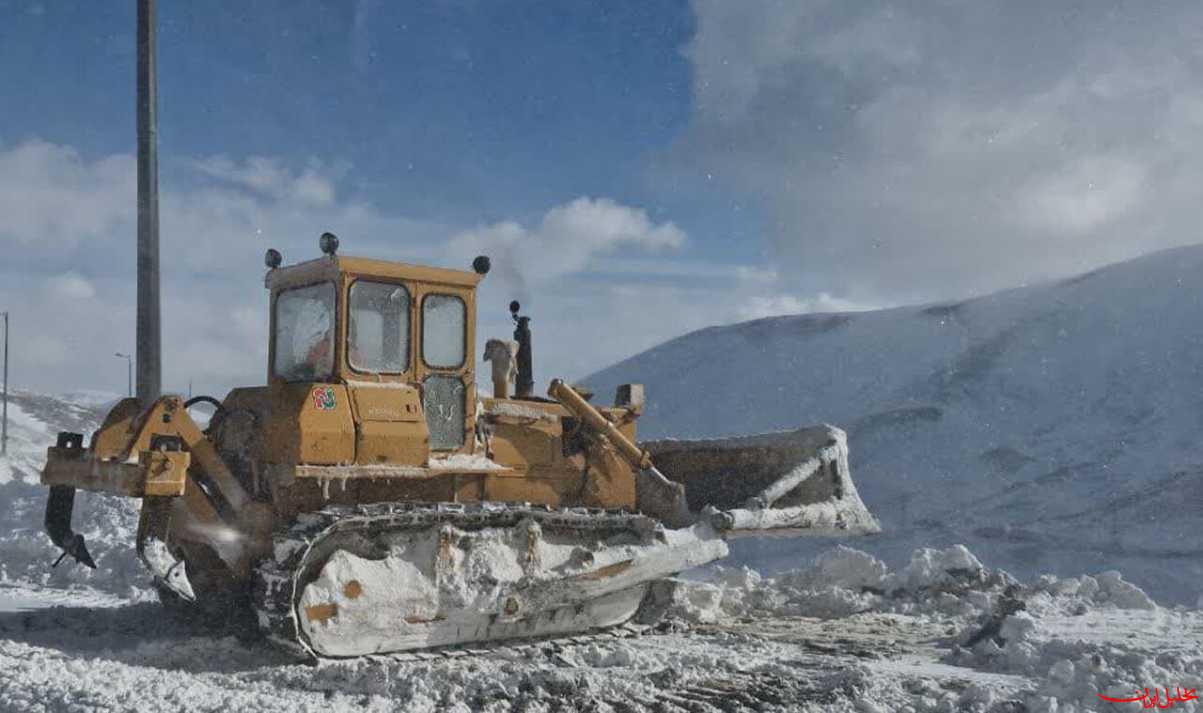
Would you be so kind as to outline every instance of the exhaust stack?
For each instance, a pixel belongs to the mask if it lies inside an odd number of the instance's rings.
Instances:
[[[510,304],[510,310],[516,325],[513,338],[518,342],[517,363],[518,370],[515,397],[520,398],[533,396],[534,387],[530,321],[529,317],[519,315],[520,303],[513,300]]]
[[[137,0],[137,71],[136,75],[137,111],[137,182],[138,186],[137,215],[137,268],[136,353],[137,397],[144,407],[157,400],[161,393],[161,339],[157,149],[156,0]]]

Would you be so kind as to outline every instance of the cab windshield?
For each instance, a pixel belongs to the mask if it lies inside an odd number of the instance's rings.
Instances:
[[[409,361],[410,325],[410,295],[404,286],[358,279],[351,287],[349,297],[348,356],[351,367],[359,371],[382,373],[398,373],[406,371]]]
[[[326,379],[332,374],[334,363],[334,333],[335,289],[332,283],[328,282],[284,290],[276,297],[275,306],[273,343],[274,347],[273,370],[276,377],[289,381],[314,381]]]

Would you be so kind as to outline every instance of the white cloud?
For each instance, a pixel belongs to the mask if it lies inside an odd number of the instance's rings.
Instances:
[[[837,298],[827,293],[820,293],[812,298],[804,299],[792,294],[760,295],[749,296],[739,308],[737,314],[742,319],[749,320],[775,316],[809,313],[844,312],[861,311],[878,308],[882,305],[867,305]]]
[[[321,162],[309,161],[299,170],[272,158],[218,158],[178,161],[197,170],[185,185],[162,185],[160,198],[164,375],[165,388],[184,390],[191,378],[197,388],[222,392],[231,385],[262,383],[265,374],[267,318],[262,259],[266,247],[280,248],[289,263],[318,256],[317,236],[326,229],[341,234],[345,253],[430,262],[447,227],[387,214],[368,203],[340,197],[335,185],[342,168],[324,173]],[[133,350],[136,167],[133,157],[124,154],[89,158],[70,147],[34,140],[0,149],[0,294],[0,306],[13,313],[13,382],[32,388],[55,389],[94,387],[124,391],[125,366],[110,363],[113,352]]]
[[[547,211],[536,225],[528,228],[511,220],[456,233],[449,242],[447,252],[465,263],[477,254],[490,255],[501,268],[499,278],[511,284],[516,290],[523,291],[529,285],[553,280],[563,275],[587,269],[596,258],[627,247],[654,252],[681,247],[686,241],[686,234],[671,222],[654,223],[643,209],[621,205],[609,199],[581,197]]]
[[[835,32],[826,34],[808,48],[813,56],[848,74],[867,71],[880,71],[884,68],[906,67],[918,64],[921,58],[921,23],[913,19],[908,13],[894,6],[871,8],[865,15],[855,18],[847,25]],[[787,58],[793,53],[784,53]]]
[[[214,157],[177,163],[196,170],[182,185],[164,185],[160,191],[164,386],[170,390],[224,393],[230,386],[263,383],[267,348],[267,295],[262,285],[262,255],[267,246],[280,249],[289,263],[317,256],[317,236],[325,229],[341,234],[344,253],[466,268],[476,253],[491,253],[495,267],[482,292],[481,313],[491,335],[512,330],[505,307],[518,284],[503,275],[527,273],[538,287],[534,293],[541,377],[597,369],[614,359],[716,318],[730,286],[765,280],[765,271],[749,266],[728,270],[714,265],[663,263],[664,255],[685,245],[686,235],[671,222],[652,220],[644,210],[601,198],[582,198],[551,208],[532,225],[509,221],[465,231],[388,214],[369,203],[347,198],[336,171],[319,175],[316,160],[297,170],[279,159]],[[135,166],[129,155],[87,158],[71,148],[33,140],[0,151],[0,201],[12,216],[0,236],[0,283],[0,305],[13,312],[13,382],[40,389],[104,388],[124,392],[125,367],[112,353],[133,351]],[[610,279],[589,286],[578,277],[618,251],[626,259],[646,260],[645,272],[622,270]],[[606,349],[581,349],[614,314],[616,309],[631,326],[631,337],[607,341]],[[700,301],[686,283],[708,278],[725,286]],[[675,283],[652,289],[639,283],[649,276]],[[639,294],[622,296],[623,280]],[[644,303],[648,289],[656,290],[656,301]]]
[[[1196,71],[1203,6],[1187,2],[1132,4],[1101,12],[1091,3],[850,3],[822,0],[794,2],[694,0],[698,31],[684,52],[692,64],[695,105],[688,130],[673,150],[671,167],[713,177],[734,193],[747,192],[768,207],[765,224],[791,293],[831,295],[860,302],[908,302],[954,297],[1072,273],[1155,249],[1199,241],[1196,214],[1203,178],[1203,76]]]
[[[306,170],[303,174],[296,178],[292,186],[292,193],[298,200],[315,205],[328,205],[334,202],[335,197],[333,184],[310,170]]]
[[[52,295],[75,300],[94,298],[96,291],[92,284],[85,278],[74,272],[53,276],[48,282],[48,288]]]
[[[318,195],[305,195],[308,168],[288,170],[280,160],[215,158],[189,162],[199,168],[185,185],[164,185],[161,192],[164,384],[167,389],[221,395],[232,386],[264,383],[267,355],[267,294],[262,285],[262,253],[276,246],[290,263],[317,256],[317,234],[328,229],[341,234],[344,253],[466,268],[477,253],[490,254],[495,268],[481,286],[479,337],[506,336],[512,329],[506,304],[519,297],[535,321],[537,378],[543,383],[552,376],[576,378],[686,331],[760,315],[839,306],[826,295],[812,300],[784,285],[776,269],[758,265],[723,265],[681,255],[689,239],[669,220],[653,220],[645,210],[603,198],[579,198],[551,208],[532,222],[504,221],[463,231],[388,214],[369,203],[348,198],[337,177],[320,176]],[[13,383],[44,390],[94,388],[125,392],[125,363],[111,354],[132,351],[134,339],[134,162],[127,155],[86,159],[68,147],[32,142],[0,151],[0,166],[24,165],[31,180],[20,231],[0,233],[0,254],[17,258],[0,262],[0,305],[14,313]],[[88,229],[77,233],[58,222],[59,196],[82,209],[69,219]],[[54,240],[33,240],[49,225],[58,225]],[[0,172],[0,185],[17,185],[11,174]]]
[[[49,247],[56,250],[104,237],[133,222],[136,179],[133,157],[119,155],[88,162],[73,148],[32,140],[7,149],[0,146],[0,227],[0,242],[15,243],[22,246]]]
[[[752,265],[736,265],[687,259],[667,260],[662,258],[654,259],[645,258],[641,259],[625,257],[596,258],[591,261],[590,269],[603,273],[614,273],[634,277],[727,280],[737,280],[741,282],[756,282],[773,283],[778,280],[777,271],[768,268]]]
[[[49,368],[59,367],[69,363],[70,351],[64,341],[55,337],[35,332],[22,338],[11,347],[15,351],[19,350],[21,356],[25,357],[27,362],[33,365],[39,370]],[[15,383],[29,383],[29,374],[18,372],[9,375]],[[21,324],[27,332],[33,325]]]
[[[239,162],[225,156],[216,156],[194,161],[192,165],[198,171],[214,178],[243,187],[277,200],[290,200],[315,206],[328,206],[335,201],[335,186],[327,175],[322,175],[322,163],[315,160],[310,161],[310,165],[300,171],[291,170],[279,160],[267,157],[255,156]]]
[[[1144,204],[1148,197],[1143,193],[1148,170],[1138,162],[1104,156],[1092,156],[1070,165],[1059,167],[1054,175],[1035,178],[1017,194],[1017,207],[1035,229],[1050,233],[1070,236],[1101,229]]]

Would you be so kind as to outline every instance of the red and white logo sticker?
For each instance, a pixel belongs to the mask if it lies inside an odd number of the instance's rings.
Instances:
[[[318,410],[334,410],[336,407],[335,391],[330,387],[318,387],[312,393],[314,407]]]

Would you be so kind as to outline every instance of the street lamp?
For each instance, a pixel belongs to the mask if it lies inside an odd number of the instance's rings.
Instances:
[[[4,324],[3,367],[2,415],[0,415],[0,455],[6,455],[8,438],[7,433],[8,376],[8,352],[9,330],[9,313],[6,311],[2,313]]]
[[[119,353],[115,353],[114,356],[119,358],[123,358],[127,360],[127,395],[131,397],[133,396],[132,387],[132,356],[127,354]]]

